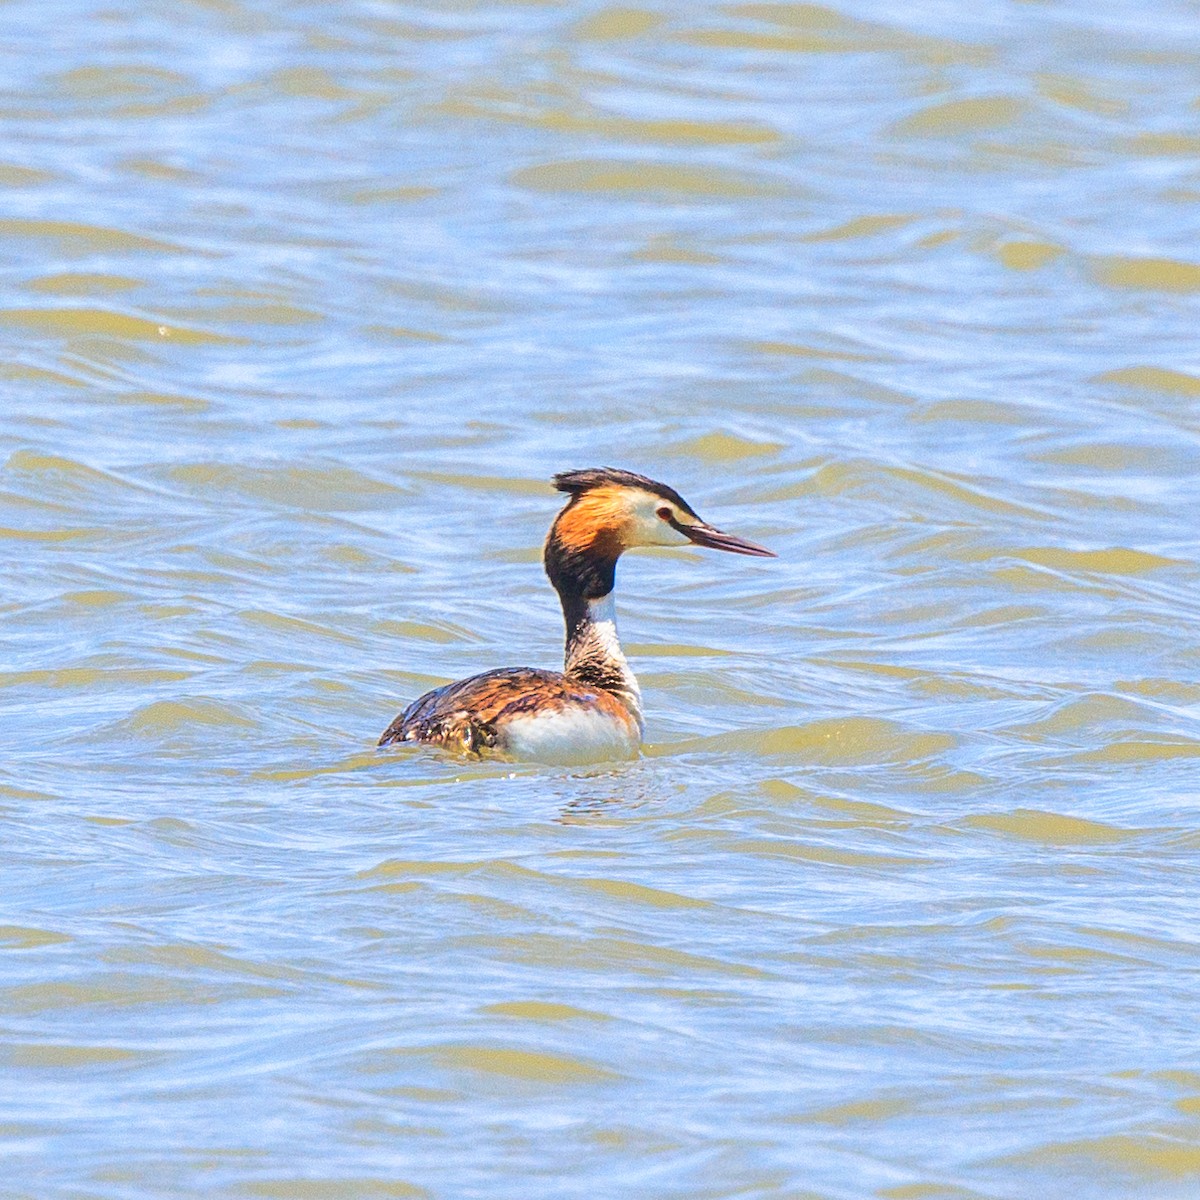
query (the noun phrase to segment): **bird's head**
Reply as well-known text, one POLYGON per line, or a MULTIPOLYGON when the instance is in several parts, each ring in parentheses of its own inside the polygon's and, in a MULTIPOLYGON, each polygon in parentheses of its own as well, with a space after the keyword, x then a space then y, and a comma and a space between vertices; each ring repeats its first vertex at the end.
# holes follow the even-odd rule
POLYGON ((560 583, 573 576, 587 599, 603 596, 612 589, 616 559, 626 550, 645 546, 681 546, 691 544, 757 557, 776 557, 766 548, 708 525, 674 489, 639 474, 606 467, 558 473, 554 478, 554 487, 570 496, 552 526, 546 543, 545 564, 552 582, 561 591, 560 583))

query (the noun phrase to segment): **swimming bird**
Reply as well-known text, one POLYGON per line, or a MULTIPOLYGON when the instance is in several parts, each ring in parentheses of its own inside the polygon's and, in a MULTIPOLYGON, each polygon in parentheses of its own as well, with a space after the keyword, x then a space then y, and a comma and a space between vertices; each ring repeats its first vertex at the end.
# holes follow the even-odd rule
POLYGON ((434 689, 411 703, 382 734, 379 746, 403 742, 428 743, 470 755, 494 753, 505 758, 577 763, 626 759, 636 754, 645 729, 638 682, 622 651, 617 632, 613 596, 617 559, 634 547, 697 545, 750 556, 775 557, 771 550, 708 526, 674 489, 639 474, 609 467, 562 472, 553 477, 554 487, 569 497, 553 522, 544 546, 544 568, 561 601, 566 630, 563 672, 522 667, 495 669, 434 689))

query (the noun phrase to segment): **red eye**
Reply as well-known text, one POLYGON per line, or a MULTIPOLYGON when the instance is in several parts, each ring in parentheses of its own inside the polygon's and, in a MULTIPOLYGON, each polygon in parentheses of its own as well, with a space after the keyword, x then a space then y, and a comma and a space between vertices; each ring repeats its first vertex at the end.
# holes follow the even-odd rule
POLYGON ((657 511, 657 516, 662 520, 667 521, 671 519, 672 514, 669 508, 664 506, 659 508, 657 511))

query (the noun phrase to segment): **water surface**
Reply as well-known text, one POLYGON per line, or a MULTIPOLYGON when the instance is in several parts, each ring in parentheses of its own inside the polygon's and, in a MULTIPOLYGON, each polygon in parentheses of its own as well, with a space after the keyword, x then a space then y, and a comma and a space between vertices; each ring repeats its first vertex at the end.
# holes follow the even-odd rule
POLYGON ((15 0, 0 12, 0 223, 5 285, 0 310, 0 556, 3 562, 0 957, 2 1195, 43 1200, 212 1197, 308 1200, 485 1196, 939 1200, 1195 1196, 1200 1188, 1196 854, 1200 846, 1198 71, 1200 28, 1184 3, 875 4, 313 3, 15 0), (630 555, 619 569, 621 628, 646 697, 648 746, 638 762, 580 770, 470 763, 372 746, 397 709, 425 688, 493 665, 558 663, 561 618, 538 565, 556 470, 604 462, 665 479, 712 522, 779 550, 778 562, 681 551, 630 555))

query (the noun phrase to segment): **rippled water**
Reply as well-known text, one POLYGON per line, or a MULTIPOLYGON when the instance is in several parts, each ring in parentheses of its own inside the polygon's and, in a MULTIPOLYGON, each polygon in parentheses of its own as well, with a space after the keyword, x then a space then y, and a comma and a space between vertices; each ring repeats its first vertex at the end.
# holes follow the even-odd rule
POLYGON ((21 1198, 736 1197, 951 1200, 1200 1195, 1197 872, 1200 837, 1200 648, 1198 644, 1200 25, 1185 3, 487 4, 13 1, 0 10, 0 224, 6 285, 0 315, 0 548, 5 570, 0 871, 0 1194, 21 1198), (620 568, 622 628, 647 699, 648 745, 641 761, 584 771, 462 762, 372 746, 399 706, 428 686, 493 665, 558 663, 561 618, 538 564, 555 470, 609 462, 667 480, 713 522, 778 549, 776 563, 689 552, 631 555, 620 568))

